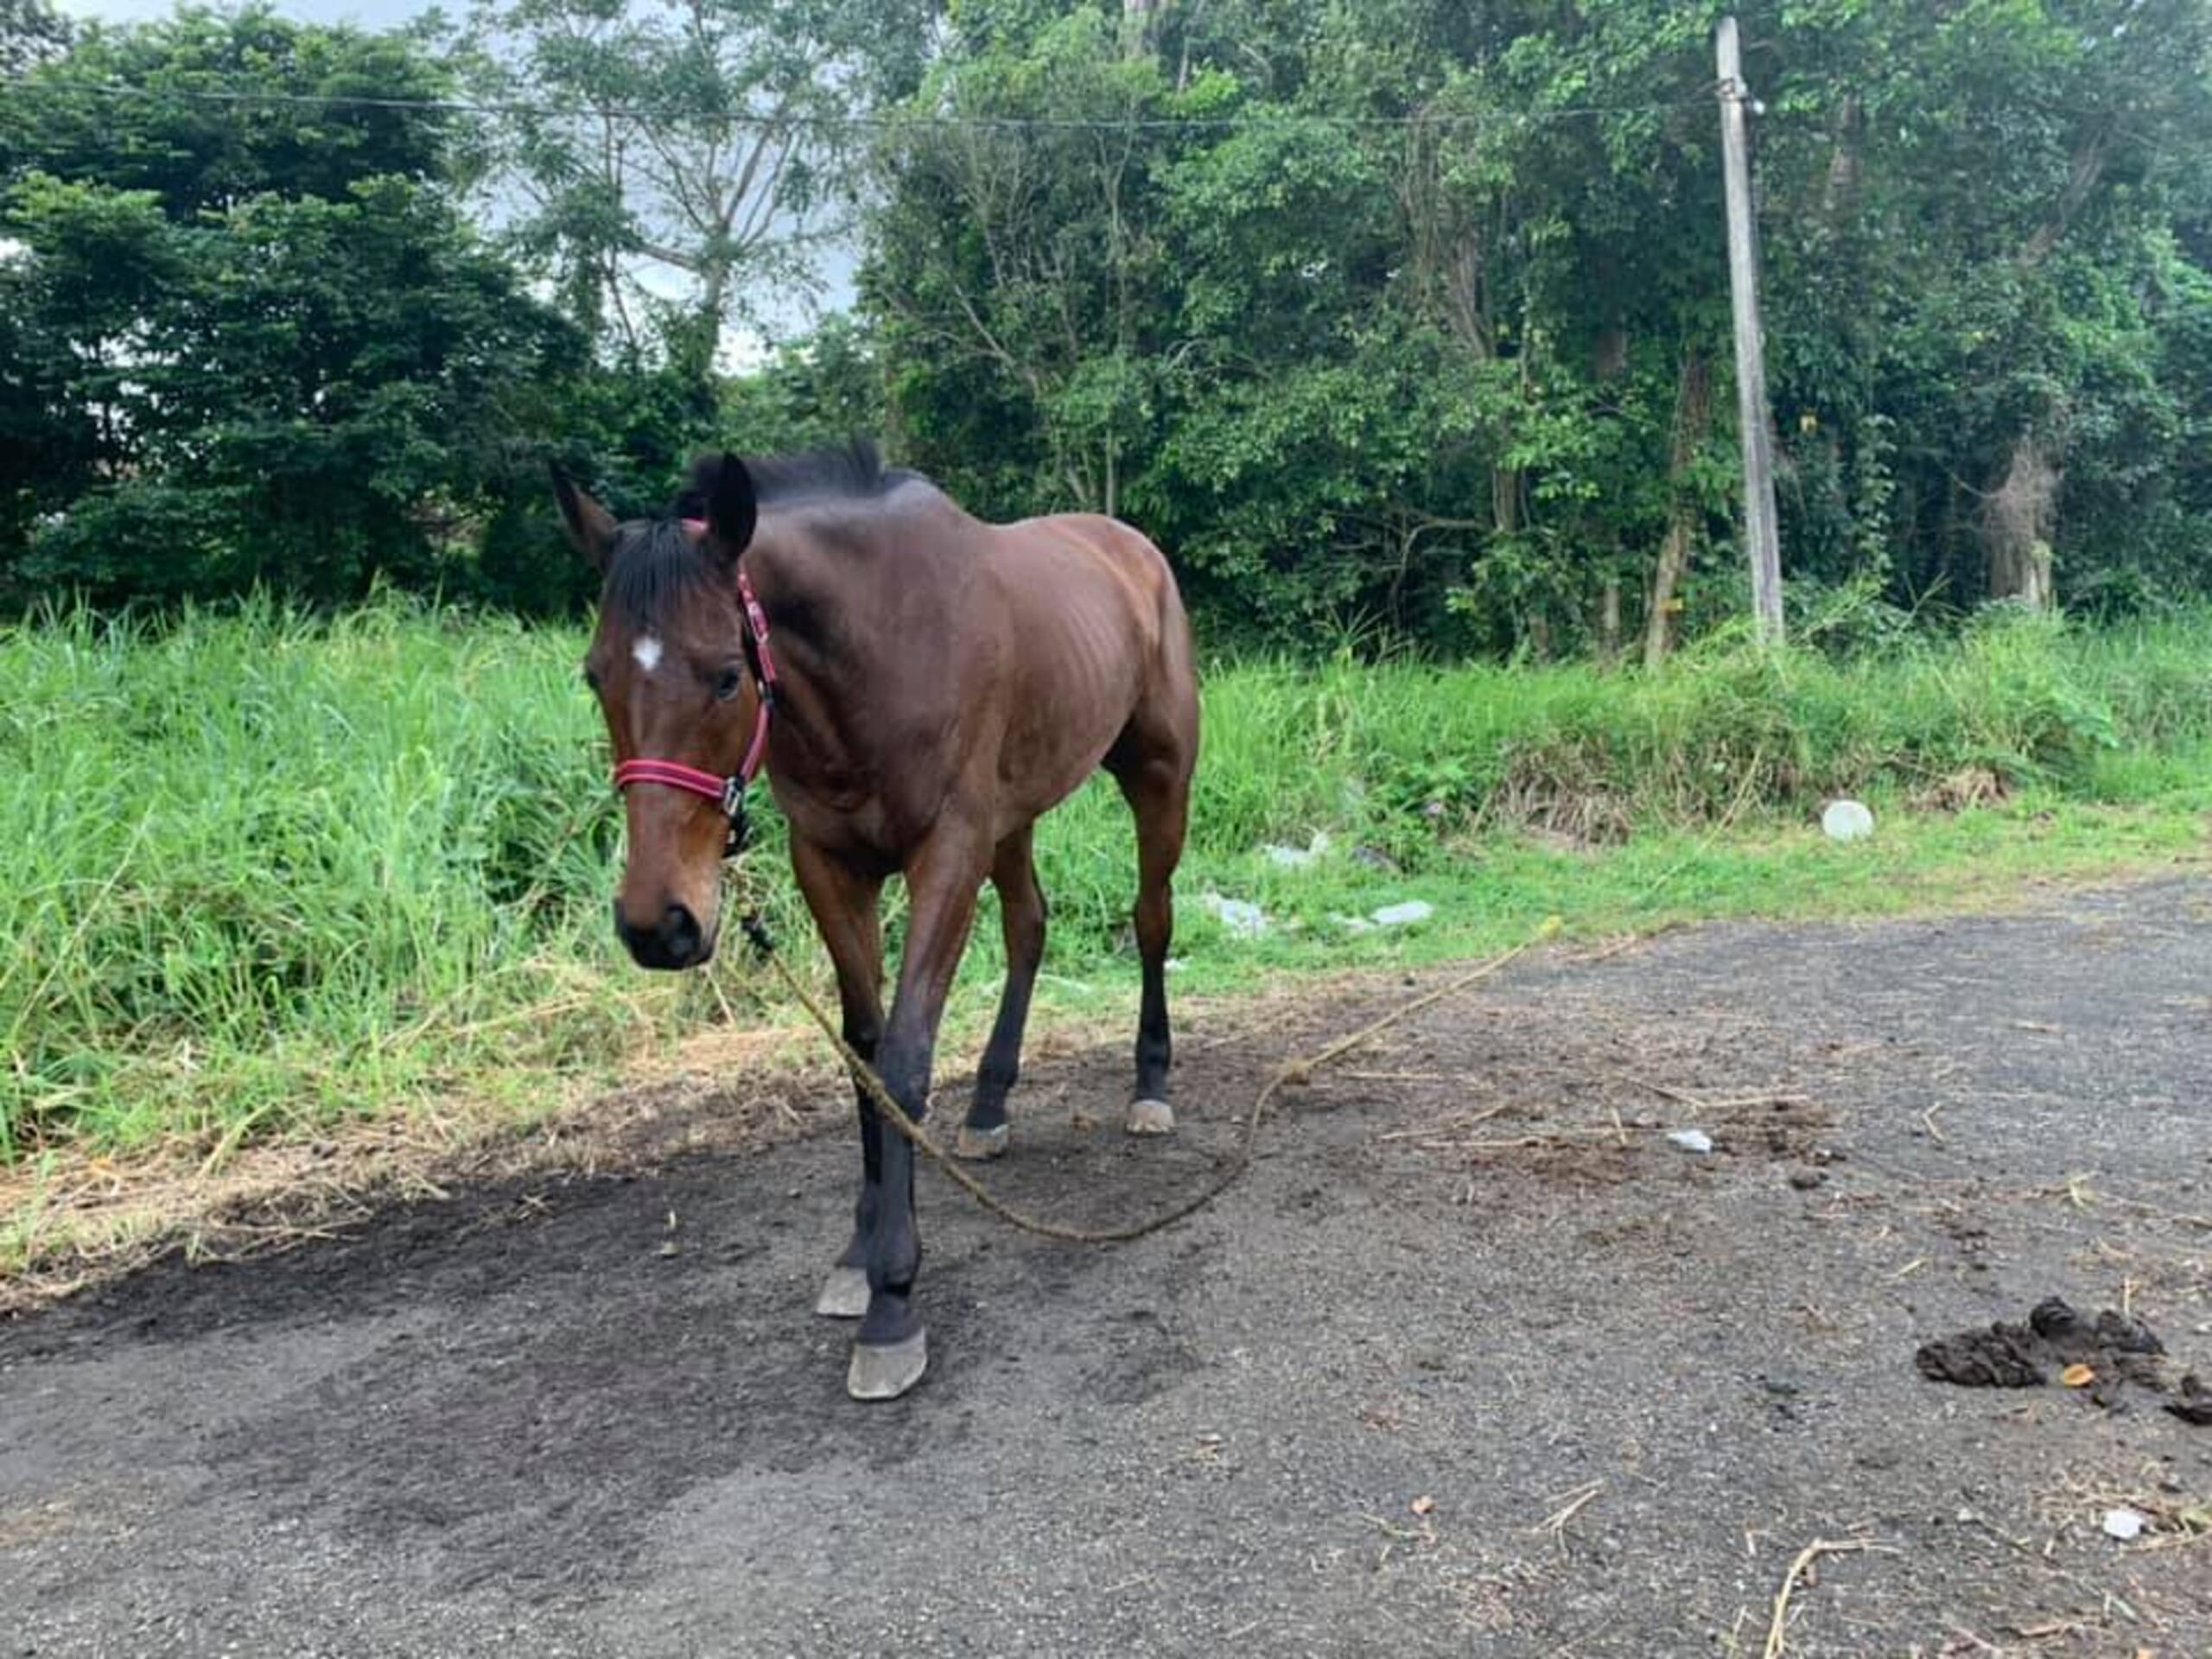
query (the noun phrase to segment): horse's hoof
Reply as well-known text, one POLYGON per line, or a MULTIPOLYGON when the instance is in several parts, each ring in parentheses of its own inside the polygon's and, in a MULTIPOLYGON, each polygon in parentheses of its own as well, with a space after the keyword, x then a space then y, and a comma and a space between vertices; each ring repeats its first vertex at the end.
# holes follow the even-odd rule
POLYGON ((963 1123, 957 1134, 954 1155, 965 1161, 989 1161, 1003 1156, 1008 1149, 1010 1140, 1010 1125, 1003 1123, 987 1129, 977 1129, 963 1123))
POLYGON ((1132 1103, 1128 1109, 1124 1128, 1128 1135, 1139 1136, 1154 1136, 1173 1135, 1175 1129, 1175 1120, 1173 1108, 1165 1100, 1142 1099, 1132 1103))
POLYGON ((814 1308, 818 1316, 841 1319, 857 1319, 865 1315, 871 1294, 865 1269, 860 1268, 834 1266, 823 1283, 814 1308))
POLYGON ((918 1327, 911 1336, 893 1344, 876 1345, 855 1343, 852 1351, 848 1377, 848 1393, 855 1401, 879 1402, 899 1398, 919 1382, 927 1367, 925 1332, 918 1327))

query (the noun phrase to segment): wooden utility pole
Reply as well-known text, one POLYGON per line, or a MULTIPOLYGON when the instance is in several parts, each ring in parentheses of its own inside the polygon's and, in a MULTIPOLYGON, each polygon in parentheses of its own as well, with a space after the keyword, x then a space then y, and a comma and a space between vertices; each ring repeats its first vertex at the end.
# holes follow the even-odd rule
POLYGON ((1716 44, 1722 131, 1730 277, 1745 499, 1744 523, 1758 636, 1766 642, 1779 642, 1784 635, 1777 512, 1772 471, 1772 441, 1758 293, 1758 260, 1747 155, 1747 90, 1743 80, 1738 22, 1732 15, 1719 22, 1716 44))

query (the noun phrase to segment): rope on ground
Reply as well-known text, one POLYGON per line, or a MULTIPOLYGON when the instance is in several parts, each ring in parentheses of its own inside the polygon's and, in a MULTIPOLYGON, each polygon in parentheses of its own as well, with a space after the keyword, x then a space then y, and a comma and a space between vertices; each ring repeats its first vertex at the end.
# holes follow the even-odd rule
POLYGON ((1430 991, 1397 1005, 1371 1022, 1309 1056, 1287 1061, 1273 1074, 1255 1098, 1231 1164, 1201 1193, 1144 1221, 1108 1229, 1081 1229, 1034 1217, 997 1198, 976 1176, 938 1145, 898 1104, 871 1065, 858 1054, 779 952, 768 951, 768 961, 837 1052, 883 1120, 987 1211, 1020 1230, 1061 1242, 1085 1244, 1125 1243, 1162 1230, 1201 1211, 1229 1191, 1250 1168, 1266 1110, 1281 1088, 1306 1084, 1317 1071, 1387 1030, 1484 981, 1560 930, 1561 918, 1552 915, 1524 942, 1430 991))

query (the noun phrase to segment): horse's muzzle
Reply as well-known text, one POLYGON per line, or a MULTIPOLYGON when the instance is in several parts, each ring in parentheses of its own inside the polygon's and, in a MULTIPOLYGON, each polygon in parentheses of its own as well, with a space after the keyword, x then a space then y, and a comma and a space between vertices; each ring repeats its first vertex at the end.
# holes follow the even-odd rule
POLYGON ((702 965, 713 957, 715 943, 689 907, 678 903, 667 906, 655 925, 648 929, 634 925, 626 918, 618 901, 614 908, 614 924, 619 937, 639 966, 656 970, 678 970, 702 965))

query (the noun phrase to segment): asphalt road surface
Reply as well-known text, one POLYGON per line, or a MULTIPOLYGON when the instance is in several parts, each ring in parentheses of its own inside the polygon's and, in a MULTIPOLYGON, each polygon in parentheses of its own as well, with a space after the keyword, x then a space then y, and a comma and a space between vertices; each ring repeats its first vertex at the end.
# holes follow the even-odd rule
MULTIPOLYGON (((811 1317, 812 1291, 842 1237, 855 1156, 842 1137, 669 1160, 644 1173, 461 1192, 282 1255, 227 1268, 159 1267, 0 1328, 0 1655, 1683 1655, 1759 1653, 1793 1559, 1828 1542, 1789 1597, 1789 1654, 2212 1654, 2212 1437, 2139 1390, 2107 1409, 2082 1390, 1956 1389, 1916 1374, 1918 1343, 2063 1295, 2085 1310, 2124 1304, 2212 1382, 2212 883, 2041 897, 2018 915, 1860 926, 1714 925, 1594 960, 1564 950, 1528 959, 1286 1096, 1251 1177, 1198 1220, 1130 1248, 1087 1251, 1014 1236, 924 1173, 931 1374, 908 1399, 871 1408, 844 1396, 845 1328, 811 1317), (2146 1523, 2132 1543, 2101 1529, 2114 1508, 2146 1523)), ((1411 990, 1373 979, 1266 1007, 1181 1056, 1177 1140, 1133 1144, 1111 1131, 1127 1072, 1123 1043, 1038 1065, 1016 1095, 1016 1152, 988 1173, 1016 1201, 1101 1224, 1143 1212, 1204 1183, 1272 1066, 1411 990)))

